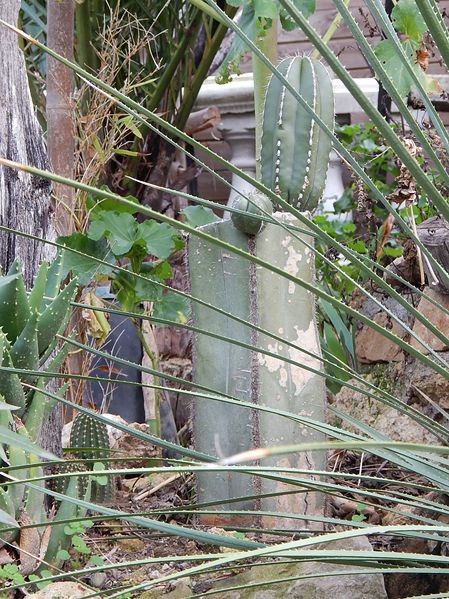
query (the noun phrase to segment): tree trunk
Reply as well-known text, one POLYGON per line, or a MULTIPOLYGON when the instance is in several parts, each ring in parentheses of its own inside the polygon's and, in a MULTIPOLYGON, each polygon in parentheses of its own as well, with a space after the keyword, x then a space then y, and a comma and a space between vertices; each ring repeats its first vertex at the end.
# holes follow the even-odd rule
MULTIPOLYGON (((47 60, 47 93, 46 104, 48 157, 53 171, 59 175, 72 179, 74 174, 75 136, 72 101, 73 73, 67 66, 48 55, 47 60)), ((74 28, 74 7, 73 0, 47 0, 47 42, 49 47, 73 62, 74 28)), ((54 195, 56 199, 54 223, 59 235, 68 235, 74 231, 75 189, 59 184, 54 184, 54 195)))
MULTIPOLYGON (((0 79, 0 156, 16 162, 25 163, 44 169, 48 168, 46 149, 41 130, 35 115, 28 86, 24 57, 18 46, 17 34, 3 27, 0 36, 0 63, 2 67, 2 75, 0 79)), ((46 180, 0 166, 0 225, 48 239, 53 239, 54 235, 49 215, 49 208, 51 184, 46 180)), ((5 271, 15 258, 19 258, 24 270, 26 284, 30 286, 37 271, 39 263, 53 254, 53 248, 34 240, 0 230, 0 264, 5 271)), ((14 25, 17 24, 20 0, 0 1, 0 18, 14 25)))
MULTIPOLYGON (((43 169, 48 169, 47 155, 43 135, 35 115, 29 91, 24 57, 19 48, 17 34, 2 26, 0 34, 0 63, 2 67, 2 74, 0 78, 0 156, 19 163, 24 163, 43 169)), ((51 240, 55 237, 50 215, 50 199, 51 185, 47 180, 0 166, 0 225, 15 230, 51 240)), ((38 241, 0 230, 0 265, 5 271, 17 257, 23 267, 26 286, 31 286, 39 265, 43 259, 53 259, 54 248, 38 241)), ((60 409, 56 408, 44 424, 41 435, 41 444, 46 448, 56 452, 60 446, 60 409)), ((14 25, 17 24, 20 0, 2 0, 0 4, 0 18, 14 25)))

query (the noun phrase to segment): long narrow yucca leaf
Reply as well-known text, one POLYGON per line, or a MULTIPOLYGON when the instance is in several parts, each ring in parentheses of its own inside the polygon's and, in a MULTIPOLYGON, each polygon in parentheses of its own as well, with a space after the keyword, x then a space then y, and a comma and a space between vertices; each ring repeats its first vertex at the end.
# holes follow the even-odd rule
MULTIPOLYGON (((181 454, 199 459, 204 462, 216 462, 216 459, 196 451, 176 445, 153 436, 136 431, 126 426, 114 422, 114 426, 120 430, 124 430, 135 436, 148 441, 157 446, 165 447, 176 451, 181 454)), ((294 415, 288 415, 297 422, 315 429, 333 437, 342 440, 341 443, 348 443, 348 439, 352 439, 355 444, 361 445, 368 442, 361 437, 353 433, 344 432, 337 428, 327 424, 315 421, 310 418, 294 415)), ((432 464, 432 469, 427 463, 423 471, 421 456, 417 455, 412 457, 412 465, 405 463, 405 467, 421 473, 426 476, 436 484, 445 486, 447 482, 447 472, 442 470, 440 475, 436 466, 432 464)), ((73 407, 79 411, 89 414, 93 418, 106 423, 111 424, 109 420, 103 416, 81 406, 74 406, 68 401, 56 395, 41 389, 41 393, 65 405, 73 407)), ((382 447, 382 449, 376 449, 375 443, 370 446, 373 453, 393 462, 397 462, 397 455, 394 453, 401 450, 390 451, 385 448, 387 442, 383 441, 377 444, 377 447, 382 447)), ((249 409, 253 409, 255 404, 241 401, 240 405, 249 409)), ((269 407, 259 406, 259 409, 269 411, 269 407)), ((232 402, 233 400, 222 398, 220 401, 232 402)), ((449 450, 442 448, 443 453, 449 450)))
MULTIPOLYGON (((300 104, 325 134, 332 138, 333 147, 357 175, 367 186, 375 199, 381 202, 386 209, 394 216, 396 221, 411 238, 424 254, 443 276, 444 280, 448 282, 448 273, 431 258, 428 251, 401 216, 391 205, 369 177, 335 135, 313 110, 299 93, 271 63, 241 29, 211 0, 205 0, 238 36, 242 38, 248 47, 279 80, 300 104)), ((443 211, 447 211, 447 207, 441 195, 430 180, 426 178, 419 166, 411 157, 387 124, 373 107, 371 102, 358 86, 355 81, 341 65, 336 57, 325 47, 327 61, 333 69, 338 69, 347 88, 360 105, 376 117, 376 125, 380 133, 385 137, 385 133, 395 141, 395 150, 399 149, 400 160, 409 167, 411 159, 413 175, 417 172, 421 180, 424 176, 427 191, 431 188, 443 202, 443 211)), ((307 218, 259 182, 254 180, 244 172, 237 169, 231 165, 227 167, 234 173, 279 204, 283 209, 292 213, 302 222, 306 222, 307 218)), ((318 41, 316 47, 323 47, 322 40, 296 10, 302 19, 296 23, 302 28, 313 44, 318 41)), ((319 231, 319 236, 331 245, 336 245, 332 238, 319 229, 313 222, 307 223, 313 232, 319 231)), ((204 153, 221 165, 225 165, 223 159, 206 148, 204 153)), ((214 175, 213 170, 205 165, 206 170, 214 175)), ((294 12, 297 8, 290 3, 294 12)), ((193 160, 199 160, 189 154, 193 160)), ((192 147, 197 147, 193 140, 192 147)))
MULTIPOLYGON (((363 55, 373 70, 378 80, 382 81, 382 85, 395 103, 401 115, 421 144, 423 148, 432 159, 435 167, 446 183, 449 181, 449 175, 428 139, 424 134, 422 129, 414 118, 403 98, 397 90, 394 79, 387 72, 364 36, 353 16, 342 0, 335 0, 335 4, 363 55)), ((447 151, 449 151, 449 137, 442 121, 429 98, 423 85, 405 52, 396 32, 393 27, 380 1, 376 0, 366 0, 371 14, 378 19, 379 23, 387 38, 394 44, 395 50, 408 72, 418 90, 431 118, 433 123, 445 145, 447 151)))
POLYGON ((448 42, 449 36, 449 31, 443 19, 438 6, 435 0, 420 0, 417 4, 421 14, 425 21, 430 33, 447 68, 449 69, 449 46, 448 42))
MULTIPOLYGON (((386 204, 389 211, 395 214, 396 218, 404 229, 404 224, 406 229, 410 234, 410 235, 415 241, 427 258, 436 269, 442 274, 443 278, 447 276, 444 270, 434 259, 429 253, 426 248, 423 247, 421 243, 414 235, 414 234, 407 226, 398 214, 391 207, 388 202, 386 204)), ((87 78, 91 80, 91 81, 94 80, 96 84, 100 83, 100 85, 103 89, 107 88, 109 94, 109 92, 115 93, 116 96, 119 96, 125 99, 125 108, 127 108, 127 104, 135 105, 136 104, 129 100, 121 94, 117 92, 108 86, 105 86, 102 82, 91 76, 90 77, 87 73, 87 78)), ((355 164, 350 155, 345 155, 345 153, 348 154, 338 141, 334 139, 334 144, 336 147, 345 158, 350 162, 354 169, 358 172, 357 169, 359 168, 357 164, 355 164)), ((148 111, 144 111, 146 116, 148 117, 149 115, 160 125, 166 128, 167 130, 172 131, 175 129, 164 121, 163 121, 148 111)), ((74 65, 70 63, 64 59, 55 55, 55 57, 59 60, 68 64, 75 70, 77 69, 82 71, 83 70, 76 66, 78 65, 74 65)), ((165 136, 154 128, 154 130, 158 132, 161 136, 167 139, 167 141, 176 145, 178 145, 171 140, 171 139, 165 136)), ((320 122, 319 118, 314 115, 313 114, 313 118, 317 121, 320 126, 321 127, 325 126, 320 122)), ((297 98, 303 102, 304 102, 297 93, 296 90, 291 90, 297 98)), ((184 138, 186 138, 185 134, 182 134, 182 132, 177 131, 179 137, 184 138)), ((383 203, 385 204, 385 198, 380 193, 380 198, 383 203)), ((193 140, 189 140, 194 146, 199 144, 193 140)), ((239 173, 244 179, 248 179, 248 176, 245 177, 245 175, 239 172, 239 173)), ((228 165, 230 169, 234 171, 234 172, 238 169, 233 168, 232 166, 228 165)), ((304 215, 301 215, 301 213, 298 213, 300 219, 302 218, 304 221, 304 215)), ((432 328, 433 324, 428 323, 425 325, 431 328, 432 328)), ((362 170, 362 178, 366 179, 366 175, 365 175, 362 170)), ((292 208, 290 208, 287 204, 287 209, 288 209, 293 212, 294 212, 292 208)), ((441 334, 439 331, 434 332, 437 336, 441 334)), ((368 180, 368 184, 371 183, 371 188, 373 187, 373 183, 368 180)), ((325 131, 330 135, 332 135, 332 132, 328 130, 329 131, 325 131)), ((404 300, 405 299, 401 298, 397 301, 403 302, 404 300)), ((375 193, 379 193, 378 192, 374 185, 374 189, 375 193)), ((225 20, 229 18, 223 13, 225 20)), ((237 27, 233 24, 233 22, 229 20, 233 27, 237 27)), ((273 193, 269 191, 267 195, 273 195, 273 193)), ((306 106, 305 107, 306 109, 310 111, 310 107, 306 106)), ((316 225, 311 225, 309 220, 308 225, 312 227, 316 225)), ((48 49, 41 45, 43 49, 44 48, 47 52, 48 49)), ((266 194, 267 190, 262 186, 263 189, 266 194)), ((277 199, 278 202, 282 203, 278 197, 277 199)), ((274 69, 271 64, 270 67, 273 71, 274 69)), ((209 154, 213 155, 213 153, 209 151, 208 150, 209 154)), ((390 292, 395 293, 394 290, 390 290, 390 292)), ((437 356, 433 356, 437 358, 435 359, 441 359, 437 356)), ((137 113, 137 118, 142 118, 138 115, 137 113)), ((335 242, 331 241, 332 244, 335 245, 335 242)), ((400 325, 403 326, 403 323, 399 322, 400 325)), ((429 353, 434 353, 431 349, 429 353)), ((258 185, 256 182, 255 186, 257 187, 258 185)), ((385 285, 385 283, 381 283, 381 285, 385 285)), ((276 75, 279 76, 279 75, 276 71, 276 75)), ((323 236, 324 235, 321 231, 321 235, 323 236)), ((418 316, 417 315, 418 319, 420 318, 419 314, 418 316)), ((248 43, 252 43, 249 40, 248 41, 248 43)), ((30 39, 33 41, 33 44, 35 40, 30 39)), ((38 44, 40 43, 36 41, 37 45, 38 44)), ((217 158, 216 154, 215 156, 214 154, 215 158, 217 158)), ((395 315, 393 318, 396 319, 395 315)), ((196 160, 195 156, 193 158, 196 160)), ((413 335, 415 334, 411 333, 413 337, 413 335)), ((222 161, 223 163, 223 159, 221 159, 222 161)), ((328 235, 329 239, 331 239, 328 235)), ((285 82, 285 77, 284 80, 285 82)), ((344 249, 343 252, 344 254, 344 249)))
MULTIPOLYGON (((252 589, 256 589, 260 587, 274 586, 280 584, 302 580, 319 579, 329 577, 336 577, 336 571, 330 571, 303 575, 284 577, 275 579, 265 580, 261 582, 254 582, 240 585, 228 586, 211 590, 200 594, 193 594, 185 599, 198 599, 206 597, 211 597, 220 593, 231 593, 234 591, 242 591, 251 592, 252 589)), ((368 569, 360 568, 356 570, 347 570, 338 572, 338 576, 354 576, 368 574, 394 574, 398 572, 397 568, 380 567, 368 569)), ((418 575, 423 574, 432 575, 430 574, 445 575, 449 570, 434 568, 419 568, 401 567, 401 573, 414 574, 418 575)), ((440 593, 442 594, 406 598, 409 599, 436 599, 449 596, 448 594, 440 593)))
MULTIPOLYGON (((449 338, 437 327, 432 324, 428 319, 423 316, 417 308, 373 270, 373 268, 365 264, 366 260, 350 249, 337 242, 333 245, 341 253, 350 260, 352 264, 356 266, 391 297, 401 305, 430 331, 446 345, 449 345, 449 338)), ((294 237, 300 240, 302 244, 333 269, 345 280, 349 282, 357 288, 362 294, 370 299, 386 313, 391 318, 403 328, 409 332, 404 322, 389 310, 361 284, 353 278, 343 269, 334 264, 324 253, 318 250, 311 244, 296 235, 296 231, 287 225, 283 224, 277 223, 284 228, 294 237)), ((158 186, 154 186, 143 181, 139 181, 140 184, 152 187, 156 187, 166 193, 183 197, 195 203, 202 203, 201 199, 194 195, 183 192, 175 192, 169 188, 158 186)), ((446 363, 437 352, 430 351, 434 358, 442 362, 446 363)), ((418 337, 415 333, 411 332, 412 337, 416 338, 423 346, 427 346, 418 337)), ((221 205, 215 203, 215 207, 220 209, 221 205)), ((377 263, 371 262, 372 266, 378 267, 377 263)), ((277 222, 271 215, 270 221, 277 222)), ((254 330, 257 330, 255 326, 251 325, 254 330)))
MULTIPOLYGON (((417 162, 407 151, 399 138, 391 129, 377 110, 361 91, 353 79, 328 47, 322 43, 321 38, 296 7, 290 0, 280 0, 281 4, 287 11, 293 20, 311 42, 320 52, 330 67, 341 80, 356 100, 398 157, 408 169, 417 182, 426 193, 445 218, 449 221, 449 208, 445 199, 430 180, 417 162)), ((340 0, 335 1, 340 4, 343 16, 346 8, 340 0)))
MULTIPOLYGON (((344 384, 349 388, 358 391, 362 390, 366 395, 379 400, 393 407, 399 411, 406 414, 439 436, 446 438, 447 434, 445 427, 402 401, 370 384, 365 382, 363 378, 358 375, 354 375, 359 379, 361 384, 369 387, 372 391, 365 391, 348 381, 344 384)), ((124 365, 149 374, 164 378, 171 381, 179 383, 184 383, 183 379, 166 374, 161 371, 130 362, 114 355, 94 348, 90 346, 68 338, 60 337, 68 343, 74 346, 87 351, 92 354, 111 362, 124 365)), ((189 383, 189 385, 211 393, 210 399, 237 403, 241 406, 246 406, 252 409, 262 409, 269 410, 269 408, 249 402, 245 402, 239 399, 207 387, 189 383)), ((310 372, 319 374, 318 370, 312 367, 293 360, 292 363, 300 366, 310 372)), ((0 370, 6 371, 8 367, 0 367, 0 370)), ((293 418, 297 418, 297 415, 289 415, 293 418)), ((275 413, 281 414, 281 411, 276 410, 275 413)), ((320 375, 329 378, 331 375, 320 375)), ((254 351, 258 351, 256 347, 254 351)), ((55 377, 59 376, 55 373, 55 377)))
MULTIPOLYGON (((385 397, 385 392, 378 390, 375 391, 381 394, 385 399, 390 399, 390 405, 399 409, 399 410, 409 414, 413 418, 425 426, 431 430, 439 436, 444 435, 445 431, 444 427, 434 422, 427 417, 423 416, 417 411, 415 411, 402 402, 399 402, 392 397, 388 398, 385 397)), ((86 345, 85 349, 89 351, 92 349, 86 345)), ((107 354, 107 357, 114 360, 114 357, 107 354)), ((130 364, 132 366, 136 368, 142 368, 136 365, 130 364)), ((358 388, 353 386, 354 390, 359 390, 358 388)), ((374 385, 372 389, 376 389, 374 385)), ((163 374, 162 372, 157 374, 163 374)), ((350 386, 349 382, 347 386, 350 386)))

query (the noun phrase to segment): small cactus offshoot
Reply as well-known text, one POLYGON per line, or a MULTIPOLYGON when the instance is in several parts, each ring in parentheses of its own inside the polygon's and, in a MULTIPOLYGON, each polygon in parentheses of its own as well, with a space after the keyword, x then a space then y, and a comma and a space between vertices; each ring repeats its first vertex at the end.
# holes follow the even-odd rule
POLYGON ((235 227, 239 230, 249 235, 255 235, 261 231, 265 221, 255 217, 267 216, 272 214, 273 206, 269 198, 257 191, 249 194, 248 199, 242 196, 237 197, 232 206, 234 208, 244 212, 247 214, 242 214, 234 212, 231 215, 231 219, 235 227))

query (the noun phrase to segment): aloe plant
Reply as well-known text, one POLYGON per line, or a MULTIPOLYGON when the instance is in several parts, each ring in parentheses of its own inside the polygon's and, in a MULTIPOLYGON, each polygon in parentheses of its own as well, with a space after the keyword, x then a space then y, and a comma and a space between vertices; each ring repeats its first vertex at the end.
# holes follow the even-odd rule
MULTIPOLYGON (((7 274, 0 277, 0 366, 4 369, 0 378, 0 394, 3 404, 0 413, 0 424, 18 435, 24 442, 23 446, 11 442, 0 445, 2 460, 18 481, 25 481, 12 487, 4 487, 0 482, 0 509, 14 521, 26 521, 32 523, 40 523, 46 520, 45 493, 43 482, 43 469, 32 449, 39 437, 44 420, 57 403, 56 399, 45 398, 46 373, 57 369, 67 354, 68 348, 67 343, 58 349, 58 333, 62 332, 68 321, 71 309, 70 305, 76 286, 76 279, 59 291, 62 271, 62 262, 59 256, 50 266, 45 261, 41 264, 31 292, 26 291, 21 268, 17 259, 11 266, 7 274), (25 483, 27 479, 36 477, 40 480, 36 487, 32 488, 25 483)), ((67 545, 67 538, 62 527, 53 527, 46 559, 54 563, 58 551, 67 545)), ((63 501, 58 510, 56 517, 75 517, 79 512, 77 506, 63 501)), ((17 529, 2 537, 0 544, 13 541, 18 533, 17 529)), ((67 493, 76 497, 76 488, 70 484, 67 493)), ((67 386, 63 386, 58 393, 63 394, 67 386)))

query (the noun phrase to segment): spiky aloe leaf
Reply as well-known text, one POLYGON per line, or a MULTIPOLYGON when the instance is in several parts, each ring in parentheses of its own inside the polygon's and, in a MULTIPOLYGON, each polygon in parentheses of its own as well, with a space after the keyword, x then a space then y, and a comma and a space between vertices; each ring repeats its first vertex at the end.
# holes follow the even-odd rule
MULTIPOLYGON (((4 489, 5 488, 0 487, 0 509, 5 513, 9 515, 11 519, 15 521, 15 508, 11 494, 4 489)), ((0 547, 2 547, 4 543, 10 543, 16 538, 18 531, 2 532, 2 528, 0 525, 0 547)))
MULTIPOLYGON (((33 441, 37 441, 46 415, 54 408, 57 403, 56 399, 50 398, 44 393, 36 390, 30 399, 29 397, 29 405, 23 417, 28 433, 33 441)), ((70 383, 65 383, 55 394, 56 396, 63 397, 70 385, 70 383)), ((40 389, 44 389, 48 379, 40 378, 37 382, 37 387, 40 389)))
MULTIPOLYGON (((25 407, 26 401, 26 397, 21 384, 18 374, 2 371, 0 377, 0 395, 2 395, 7 403, 22 409, 25 407)), ((12 368, 14 367, 10 354, 10 347, 7 341, 6 337, 2 331, 0 331, 0 338, 3 350, 2 353, 2 360, 1 364, 3 367, 12 368)))
POLYGON ((54 340, 56 335, 65 325, 67 321, 70 309, 70 303, 75 291, 77 283, 75 278, 62 290, 46 308, 43 313, 39 316, 37 323, 37 330, 39 354, 40 356, 54 340))
POLYGON ((30 293, 28 302, 29 306, 31 312, 36 311, 40 312, 41 311, 47 283, 48 269, 48 263, 45 261, 43 261, 40 266, 37 274, 35 278, 33 288, 30 293))
MULTIPOLYGON (((303 210, 312 210, 316 207, 324 189, 331 145, 331 139, 324 134, 309 114, 299 104, 288 89, 273 75, 267 88, 264 111, 261 153, 261 174, 262 182, 292 205, 303 210)), ((298 57, 284 59, 277 68, 332 131, 334 122, 334 110, 332 82, 326 69, 320 62, 307 57, 298 57)))
POLYGON ((16 260, 7 275, 0 278, 0 325, 7 337, 9 342, 13 343, 24 328, 29 317, 29 313, 28 300, 23 279, 22 273, 18 271, 19 266, 16 260))
MULTIPOLYGON (((28 320, 23 330, 12 346, 10 353, 11 360, 15 368, 31 370, 36 370, 38 366, 38 345, 37 326, 38 314, 35 310, 28 320)), ((36 377, 22 374, 19 377, 21 381, 33 384, 36 377)))
MULTIPOLYGON (((17 444, 14 443, 9 445, 8 457, 10 466, 13 467, 23 466, 22 468, 14 470, 14 477, 21 480, 24 480, 28 478, 28 468, 29 462, 26 450, 17 444)), ((12 499, 13 504, 15 507, 16 517, 20 514, 25 496, 26 488, 24 484, 19 484, 8 487, 8 492, 12 499)), ((25 429, 20 419, 14 416, 14 426, 18 435, 22 437, 27 438, 25 429)))
MULTIPOLYGON (((71 537, 64 532, 65 522, 79 516, 83 516, 85 510, 77 507, 76 505, 67 501, 61 501, 57 512, 53 521, 51 534, 43 562, 44 566, 49 562, 55 566, 61 565, 61 560, 56 556, 61 549, 67 549, 70 545, 71 541, 71 537), (61 520, 61 524, 57 523, 61 520)), ((79 497, 78 489, 78 485, 76 477, 71 477, 67 486, 65 493, 68 497, 75 498, 79 497)), ((89 492, 86 496, 89 501, 89 492)))
MULTIPOLYGON (((44 480, 40 480, 33 483, 35 485, 33 486, 42 488, 42 492, 35 488, 26 487, 24 511, 30 518, 34 522, 40 522, 44 520, 45 516, 45 511, 44 492, 45 484, 44 480)), ((28 456, 29 466, 30 464, 29 473, 29 478, 39 478, 43 476, 43 467, 35 465, 41 460, 36 456, 29 453, 28 456)))
POLYGON ((47 273, 47 277, 44 296, 45 294, 44 307, 45 307, 56 297, 59 291, 63 274, 63 253, 59 250, 54 260, 48 269, 47 273))

